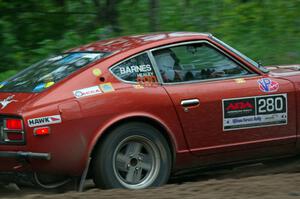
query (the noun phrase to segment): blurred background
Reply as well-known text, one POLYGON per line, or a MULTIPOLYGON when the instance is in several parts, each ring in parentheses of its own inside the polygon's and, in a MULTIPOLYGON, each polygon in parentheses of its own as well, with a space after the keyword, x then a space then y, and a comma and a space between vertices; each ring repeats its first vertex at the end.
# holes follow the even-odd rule
POLYGON ((255 60, 260 62, 264 65, 300 63, 300 0, 0 0, 0 81, 12 75, 18 71, 48 56, 79 45, 98 40, 123 35, 137 34, 150 32, 169 31, 186 31, 209 32, 255 60))

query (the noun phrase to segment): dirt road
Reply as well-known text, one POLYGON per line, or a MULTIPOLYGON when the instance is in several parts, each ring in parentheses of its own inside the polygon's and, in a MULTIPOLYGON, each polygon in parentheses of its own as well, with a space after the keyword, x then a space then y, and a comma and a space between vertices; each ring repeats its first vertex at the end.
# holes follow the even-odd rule
POLYGON ((71 191, 64 193, 57 194, 57 193, 41 191, 30 189, 19 190, 14 184, 0 188, 0 198, 20 198, 29 199, 46 198, 50 199, 59 198, 85 198, 89 199, 98 198, 104 199, 109 198, 109 199, 120 198, 124 199, 128 198, 132 199, 137 198, 158 198, 162 199, 173 198, 179 199, 186 198, 226 199, 233 198, 239 199, 248 198, 246 199, 256 198, 263 199, 261 198, 279 199, 300 198, 300 158, 277 162, 270 165, 264 165, 260 164, 241 167, 231 170, 221 170, 189 176, 173 180, 168 184, 162 187, 143 190, 129 191, 131 190, 104 190, 94 189, 92 182, 87 182, 86 191, 82 193, 71 191))

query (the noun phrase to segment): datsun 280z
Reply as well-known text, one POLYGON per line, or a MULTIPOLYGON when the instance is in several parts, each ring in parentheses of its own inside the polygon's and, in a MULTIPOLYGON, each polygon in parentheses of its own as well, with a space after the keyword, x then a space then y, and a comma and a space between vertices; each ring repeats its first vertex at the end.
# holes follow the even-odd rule
POLYGON ((97 187, 138 189, 163 185, 170 177, 188 169, 213 167, 231 164, 254 162, 299 154, 300 72, 300 65, 275 66, 263 67, 210 34, 182 32, 170 32, 128 36, 96 42, 72 49, 39 62, 0 83, 0 175, 3 180, 19 182, 27 178, 43 188, 53 188, 64 184, 70 179, 77 179, 81 187, 86 178, 92 178, 97 187))

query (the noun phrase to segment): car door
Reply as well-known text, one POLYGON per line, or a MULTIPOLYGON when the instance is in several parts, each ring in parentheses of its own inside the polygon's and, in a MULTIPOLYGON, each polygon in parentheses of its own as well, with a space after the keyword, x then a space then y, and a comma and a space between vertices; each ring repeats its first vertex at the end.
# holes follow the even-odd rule
POLYGON ((295 148, 296 134, 296 120, 295 111, 291 108, 295 106, 295 97, 293 85, 289 81, 282 79, 264 77, 254 72, 235 59, 229 56, 226 52, 206 41, 200 42, 192 42, 175 45, 154 50, 152 52, 157 67, 160 72, 163 85, 173 102, 185 134, 186 140, 191 151, 197 155, 203 155, 246 150, 249 152, 249 157, 255 157, 254 150, 258 157, 265 155, 270 155, 290 152, 295 148), (285 146, 280 148, 281 150, 271 150, 275 146, 285 146))

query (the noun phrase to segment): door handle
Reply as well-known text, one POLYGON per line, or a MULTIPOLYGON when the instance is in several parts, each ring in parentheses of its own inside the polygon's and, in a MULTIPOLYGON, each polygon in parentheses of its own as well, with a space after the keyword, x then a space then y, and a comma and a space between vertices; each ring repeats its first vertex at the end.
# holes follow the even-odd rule
POLYGON ((186 100, 182 100, 181 102, 181 106, 186 107, 184 108, 192 106, 196 106, 200 104, 200 100, 198 99, 190 99, 186 100))

